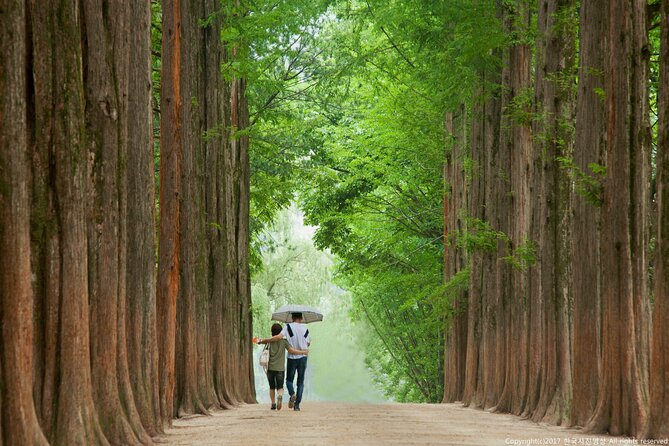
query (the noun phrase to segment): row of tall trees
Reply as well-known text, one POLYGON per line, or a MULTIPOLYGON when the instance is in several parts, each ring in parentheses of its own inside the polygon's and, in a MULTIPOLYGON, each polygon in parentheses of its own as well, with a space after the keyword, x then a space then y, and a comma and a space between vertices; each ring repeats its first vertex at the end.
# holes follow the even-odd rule
POLYGON ((501 65, 480 70, 477 100, 452 109, 445 115, 450 136, 445 159, 445 235, 455 240, 462 235, 487 240, 487 249, 468 249, 460 243, 446 243, 444 272, 447 282, 465 270, 470 277, 468 290, 452 301, 446 341, 444 402, 462 401, 467 405, 522 415, 537 421, 583 426, 587 431, 665 438, 669 435, 667 362, 666 259, 663 194, 667 145, 667 2, 625 1, 520 0, 494 3, 494 9, 509 40, 497 50, 501 65), (658 117, 651 113, 651 102, 659 95, 658 117), (531 29, 536 19, 536 38, 531 29))
POLYGON ((224 20, 242 12, 234 1, 166 0, 156 10, 162 26, 160 109, 160 190, 156 201, 154 167, 151 38, 151 2, 85 0, 38 2, 4 0, 0 4, 0 275, 2 335, 0 346, 0 445, 151 444, 173 417, 255 400, 250 348, 251 326, 248 262, 249 179, 248 138, 241 132, 249 123, 244 79, 222 75, 221 67, 235 58, 243 42, 220 40, 224 20))

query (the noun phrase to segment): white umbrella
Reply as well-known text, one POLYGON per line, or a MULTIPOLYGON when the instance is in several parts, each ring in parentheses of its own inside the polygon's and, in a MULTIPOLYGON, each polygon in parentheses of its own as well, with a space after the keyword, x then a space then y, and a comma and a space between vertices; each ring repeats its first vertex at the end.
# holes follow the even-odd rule
POLYGON ((309 323, 321 321, 323 320, 323 314, 315 308, 303 305, 284 305, 274 312, 271 319, 280 322, 288 323, 292 322, 292 313, 302 313, 303 319, 303 323, 309 323))

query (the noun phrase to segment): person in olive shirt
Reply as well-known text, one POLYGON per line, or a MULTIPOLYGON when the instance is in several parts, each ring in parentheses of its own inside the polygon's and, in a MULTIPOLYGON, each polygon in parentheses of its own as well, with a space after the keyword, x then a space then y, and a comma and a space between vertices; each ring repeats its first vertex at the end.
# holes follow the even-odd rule
MULTIPOLYGON (((285 356, 286 349, 290 354, 299 355, 307 355, 309 350, 300 350, 292 348, 286 339, 282 339, 277 342, 271 342, 269 345, 270 356, 267 375, 270 389, 269 391, 271 402, 271 410, 281 410, 282 404, 284 377, 286 359, 285 356), (275 392, 277 397, 275 404, 275 392)), ((282 326, 276 322, 271 328, 272 335, 275 336, 282 332, 282 326)))

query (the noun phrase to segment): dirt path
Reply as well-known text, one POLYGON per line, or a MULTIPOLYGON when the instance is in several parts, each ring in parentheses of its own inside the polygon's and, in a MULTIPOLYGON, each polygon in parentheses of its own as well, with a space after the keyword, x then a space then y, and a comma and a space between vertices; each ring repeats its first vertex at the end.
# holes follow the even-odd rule
POLYGON ((572 429, 536 424, 513 416, 496 414, 465 408, 457 404, 441 405, 394 404, 372 405, 368 404, 303 403, 302 412, 283 409, 279 412, 269 410, 266 404, 246 405, 234 410, 217 412, 212 416, 177 420, 167 434, 168 444, 179 445, 411 445, 471 445, 482 446, 491 445, 595 445, 610 444, 609 440, 616 442, 614 438, 585 436, 572 429))

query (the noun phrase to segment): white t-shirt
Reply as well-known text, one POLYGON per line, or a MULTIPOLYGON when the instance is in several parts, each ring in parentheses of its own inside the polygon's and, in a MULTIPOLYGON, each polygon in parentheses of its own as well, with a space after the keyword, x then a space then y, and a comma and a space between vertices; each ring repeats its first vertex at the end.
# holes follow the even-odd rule
MULTIPOLYGON (((281 332, 285 339, 287 339, 292 348, 300 350, 306 350, 310 341, 310 337, 305 335, 308 330, 305 324, 293 322, 284 326, 281 332), (291 337, 287 327, 290 326, 293 335, 291 337)), ((297 359, 307 356, 305 355, 295 355, 288 353, 288 359, 297 359)))

